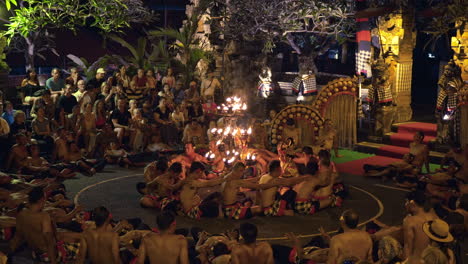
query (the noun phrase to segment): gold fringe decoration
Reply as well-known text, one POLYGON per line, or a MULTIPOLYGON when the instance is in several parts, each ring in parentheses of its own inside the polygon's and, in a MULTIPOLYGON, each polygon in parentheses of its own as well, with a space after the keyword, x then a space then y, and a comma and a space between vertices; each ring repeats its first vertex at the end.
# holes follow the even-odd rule
POLYGON ((465 147, 468 142, 468 105, 466 104, 464 105, 458 106, 461 108, 460 115, 461 113, 460 120, 460 143, 462 147, 465 147))
POLYGON ((343 94, 335 97, 328 105, 325 110, 325 119, 330 119, 332 120, 337 131, 337 141, 339 147, 344 148, 352 148, 357 141, 357 114, 356 99, 353 95, 343 94))

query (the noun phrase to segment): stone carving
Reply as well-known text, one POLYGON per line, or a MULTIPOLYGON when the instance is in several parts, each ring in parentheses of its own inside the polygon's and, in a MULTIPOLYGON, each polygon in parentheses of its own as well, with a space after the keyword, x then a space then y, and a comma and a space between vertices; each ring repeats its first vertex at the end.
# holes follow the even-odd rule
POLYGON ((375 125, 373 131, 375 136, 382 136, 387 133, 391 132, 391 127, 394 121, 394 105, 389 72, 389 66, 383 59, 379 59, 372 64, 372 84, 369 90, 368 100, 371 107, 371 112, 375 120, 375 125))

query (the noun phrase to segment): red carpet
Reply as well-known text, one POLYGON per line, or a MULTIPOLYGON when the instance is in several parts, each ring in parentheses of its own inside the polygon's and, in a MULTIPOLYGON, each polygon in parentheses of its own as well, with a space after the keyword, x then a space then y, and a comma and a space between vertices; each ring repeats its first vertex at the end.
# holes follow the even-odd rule
POLYGON ((425 135, 426 137, 430 136, 432 137, 436 137, 437 135, 437 125, 435 124, 429 123, 413 122, 409 122, 399 125, 398 126, 398 133, 408 133, 413 134, 418 131, 422 131, 425 135))
POLYGON ((419 131, 423 132, 425 136, 424 141, 426 144, 435 139, 437 134, 437 124, 414 122, 411 122, 398 125, 398 133, 390 135, 390 138, 393 146, 409 147, 409 143, 413 141, 413 137, 415 133, 419 131))
POLYGON ((354 175, 361 175, 364 173, 363 169, 363 165, 365 164, 380 165, 384 166, 396 161, 398 161, 398 159, 391 158, 380 156, 373 156, 366 158, 357 160, 343 163, 339 164, 336 165, 339 172, 342 173, 346 173, 354 175))
POLYGON ((390 145, 386 145, 379 148, 376 154, 382 156, 389 157, 393 158, 400 159, 402 158, 404 154, 409 153, 409 148, 390 145))

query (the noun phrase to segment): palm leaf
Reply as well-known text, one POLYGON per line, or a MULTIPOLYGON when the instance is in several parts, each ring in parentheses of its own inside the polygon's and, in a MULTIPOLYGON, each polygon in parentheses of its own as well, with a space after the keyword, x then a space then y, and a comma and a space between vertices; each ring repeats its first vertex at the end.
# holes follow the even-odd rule
POLYGON ((123 39, 115 35, 110 35, 109 38, 114 41, 118 43, 122 46, 128 49, 131 53, 135 60, 138 60, 138 51, 129 43, 123 39))
POLYGON ((85 59, 83 59, 71 54, 68 54, 67 57, 68 58, 71 60, 83 70, 86 70, 87 68, 87 63, 83 60, 85 59))

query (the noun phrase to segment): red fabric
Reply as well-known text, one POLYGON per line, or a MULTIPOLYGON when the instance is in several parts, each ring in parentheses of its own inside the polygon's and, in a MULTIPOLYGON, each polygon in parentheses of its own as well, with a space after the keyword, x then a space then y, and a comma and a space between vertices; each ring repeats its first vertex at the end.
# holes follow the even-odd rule
MULTIPOLYGON (((413 141, 414 133, 395 133, 397 134, 392 134, 390 137, 392 144, 392 145, 401 147, 405 147, 405 148, 409 147, 409 144, 413 141)), ((433 136, 425 136, 424 140, 422 141, 426 144, 428 144, 430 141, 435 140, 435 137, 433 136)))
MULTIPOLYGON (((370 31, 359 31, 356 33, 358 41, 370 41, 371 39, 371 35, 370 31)), ((367 19, 358 19, 356 20, 362 20, 357 22, 364 22, 369 20, 367 19)))
POLYGON ((354 175, 361 175, 364 173, 363 166, 365 164, 370 164, 384 166, 399 160, 392 158, 390 158, 382 156, 373 156, 371 157, 370 157, 353 161, 337 164, 338 171, 341 173, 346 173, 354 175))
POLYGON ((411 123, 407 123, 399 125, 398 126, 398 133, 409 133, 413 134, 418 131, 422 131, 425 135, 426 137, 430 136, 435 137, 437 136, 437 125, 435 124, 429 123, 413 122, 409 122, 411 123))
POLYGON ((380 147, 377 152, 377 155, 393 158, 400 159, 404 156, 403 155, 410 152, 409 148, 397 146, 387 145, 380 147))

